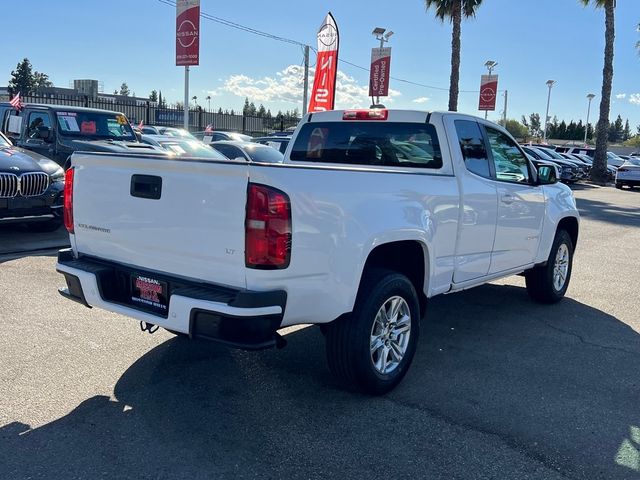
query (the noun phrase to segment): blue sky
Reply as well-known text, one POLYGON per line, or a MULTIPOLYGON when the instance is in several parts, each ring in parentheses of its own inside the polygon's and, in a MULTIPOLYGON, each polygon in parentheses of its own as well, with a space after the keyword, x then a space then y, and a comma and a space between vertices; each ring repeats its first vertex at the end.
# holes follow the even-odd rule
MULTIPOLYGON (((0 45, 0 82, 5 85, 18 61, 27 56, 37 70, 47 73, 57 86, 67 86, 76 77, 102 80, 106 92, 113 92, 124 80, 138 96, 145 96, 155 88, 171 101, 183 98, 183 68, 174 66, 175 9, 156 0, 64 1, 32 0, 20 21, 4 22, 4 40, 0 45)), ((478 90, 486 59, 499 61, 500 88, 509 90, 508 116, 515 119, 532 112, 545 113, 548 78, 558 81, 552 93, 550 114, 566 120, 585 118, 588 92, 596 93, 590 120, 598 117, 604 42, 604 11, 582 6, 575 0, 485 0, 476 18, 463 23, 462 56, 460 90, 478 90)), ((447 89, 449 80, 451 26, 435 19, 432 12, 425 12, 423 0, 282 0, 270 2, 247 0, 228 1, 201 0, 201 11, 258 29, 315 46, 315 33, 327 11, 333 11, 341 34, 340 58, 367 68, 371 49, 376 43, 370 32, 376 25, 393 30, 391 76, 447 89)), ((256 36, 201 19, 201 66, 191 68, 191 95, 198 95, 199 103, 206 106, 205 96, 212 95, 212 108, 241 109, 245 96, 273 110, 301 108, 300 67, 303 59, 301 47, 256 36)), ((633 47, 640 38, 636 28, 640 20, 639 0, 618 0, 616 15, 616 55, 611 117, 629 118, 633 129, 640 124, 640 57, 633 47)), ((414 86, 392 80, 393 96, 385 102, 391 108, 447 109, 447 91, 414 86)), ((368 106, 366 91, 368 72, 346 64, 340 64, 338 107, 368 106)), ((460 94, 459 110, 477 115, 477 92, 460 94)), ((498 111, 489 114, 489 119, 498 119, 502 108, 500 98, 498 111)))

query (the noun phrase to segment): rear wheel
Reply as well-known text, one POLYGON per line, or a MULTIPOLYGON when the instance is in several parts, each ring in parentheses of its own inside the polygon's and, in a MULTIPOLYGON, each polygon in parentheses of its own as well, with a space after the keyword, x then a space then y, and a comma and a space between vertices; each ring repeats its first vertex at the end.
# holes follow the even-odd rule
POLYGON ((622 183, 618 182, 617 181, 615 185, 616 189, 622 189, 623 187, 622 183))
POLYGON ((342 384, 372 394, 382 394, 391 390, 402 380, 412 361, 416 348, 419 332, 420 311, 416 291, 406 276, 386 270, 371 270, 365 273, 354 310, 351 315, 342 317, 327 326, 326 343, 326 351, 329 367, 332 372, 342 384))
POLYGON ((545 265, 535 267, 525 273, 525 277, 527 290, 531 298, 540 303, 553 303, 557 302, 563 298, 568 287, 571 275, 573 255, 573 243, 568 233, 564 230, 559 230, 556 234, 547 263, 545 265))

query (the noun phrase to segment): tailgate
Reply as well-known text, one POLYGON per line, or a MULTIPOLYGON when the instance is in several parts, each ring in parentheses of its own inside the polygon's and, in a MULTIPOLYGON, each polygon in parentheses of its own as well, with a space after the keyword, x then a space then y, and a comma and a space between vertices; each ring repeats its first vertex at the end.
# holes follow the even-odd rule
POLYGON ((144 271, 154 271, 241 288, 246 288, 244 254, 244 227, 246 196, 248 177, 247 164, 238 162, 218 163, 210 161, 173 160, 136 155, 121 156, 110 154, 82 154, 74 154, 72 162, 75 167, 73 205, 75 232, 75 248, 80 253, 140 268, 144 271), (152 185, 161 182, 159 198, 148 198, 159 195, 150 194, 144 184, 149 180, 152 185))

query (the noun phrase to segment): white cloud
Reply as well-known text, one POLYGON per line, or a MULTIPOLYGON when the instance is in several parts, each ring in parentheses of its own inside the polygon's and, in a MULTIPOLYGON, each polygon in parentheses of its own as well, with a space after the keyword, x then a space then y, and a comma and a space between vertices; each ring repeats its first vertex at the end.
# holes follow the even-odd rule
POLYGON ((413 99, 412 102, 420 104, 423 104, 429 101, 431 99, 428 97, 420 97, 413 99))
MULTIPOLYGON (((302 100, 303 92, 303 80, 304 70, 302 66, 296 65, 291 65, 276 73, 275 77, 267 76, 260 78, 253 78, 246 75, 233 75, 224 80, 224 86, 220 89, 242 98, 246 97, 252 102, 283 102, 299 104, 302 100)), ((337 74, 336 97, 336 108, 353 108, 367 106, 371 103, 368 94, 368 85, 359 83, 354 77, 350 76, 339 70, 337 74)), ((389 88, 389 96, 383 100, 388 103, 393 102, 394 98, 402 95, 399 91, 389 88)), ((310 68, 309 88, 312 89, 314 69, 310 68)))
POLYGON ((622 94, 617 94, 615 95, 616 99, 625 99, 627 95, 626 93, 620 93, 622 94))
POLYGON ((635 105, 640 105, 640 93, 634 93, 629 96, 629 102, 635 105))
POLYGON ((208 95, 212 97, 218 96, 221 94, 216 90, 202 90, 202 92, 207 94, 208 95))

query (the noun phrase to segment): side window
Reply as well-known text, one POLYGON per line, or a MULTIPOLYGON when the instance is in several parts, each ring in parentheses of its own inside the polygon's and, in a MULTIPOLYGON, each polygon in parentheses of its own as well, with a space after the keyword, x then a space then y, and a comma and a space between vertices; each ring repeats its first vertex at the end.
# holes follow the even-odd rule
POLYGON ((520 183, 529 183, 530 176, 527 158, 520 151, 515 142, 501 132, 485 126, 485 128, 493 156, 497 180, 520 183))
POLYGON ((22 129, 22 124, 23 118, 14 108, 8 109, 5 113, 5 117, 3 120, 3 124, 4 132, 8 138, 9 138, 15 143, 19 141, 22 129))
POLYGON ((44 127, 51 128, 51 123, 49 115, 47 112, 31 112, 29 115, 28 120, 26 136, 29 138, 38 138, 38 127, 44 127))
POLYGON ((483 177, 490 178, 489 160, 481 130, 478 124, 474 121, 462 120, 456 120, 455 125, 460 147, 467 170, 483 177))

